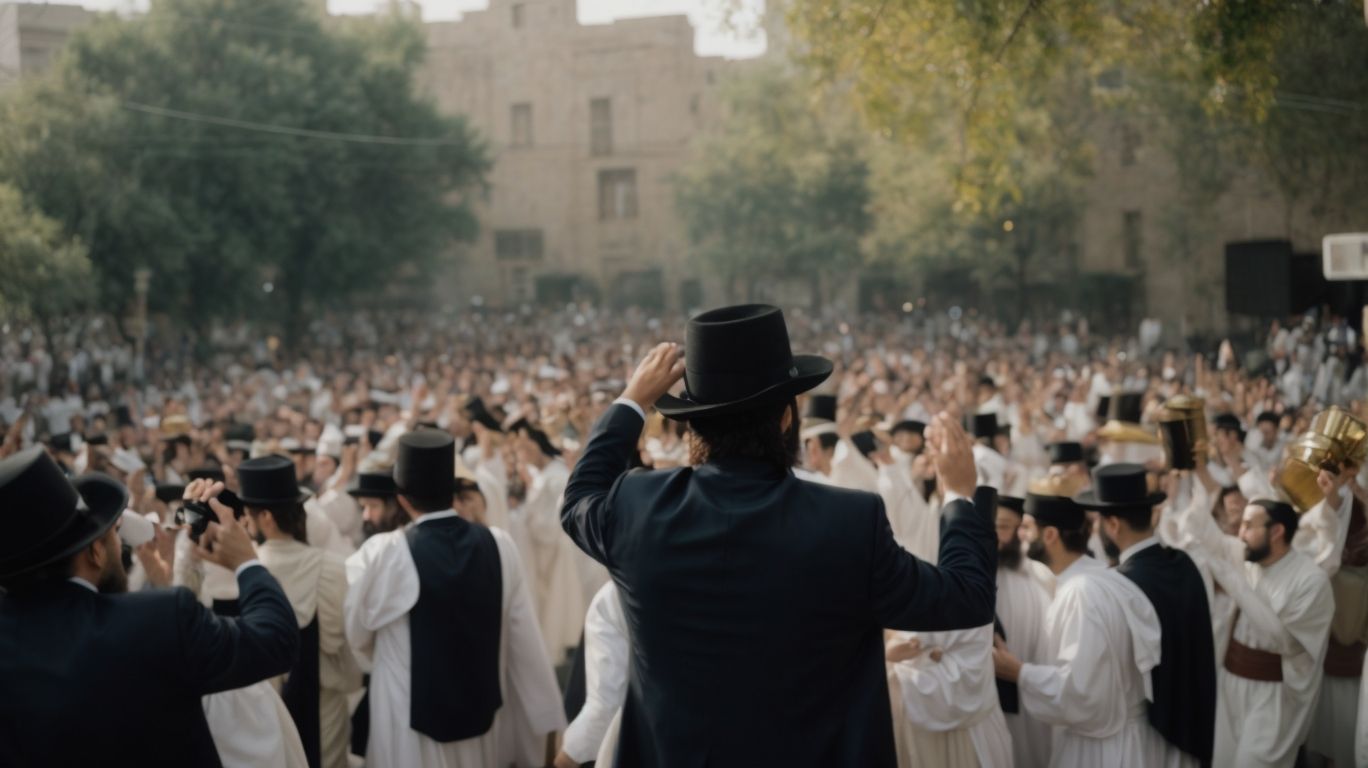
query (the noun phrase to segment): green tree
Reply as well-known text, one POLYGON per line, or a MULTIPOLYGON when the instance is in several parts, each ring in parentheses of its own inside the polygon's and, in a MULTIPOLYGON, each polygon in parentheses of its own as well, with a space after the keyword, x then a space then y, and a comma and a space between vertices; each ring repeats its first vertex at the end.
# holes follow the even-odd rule
POLYGON ((99 276, 102 306, 116 312, 126 305, 137 266, 154 270, 152 306, 200 326, 209 318, 267 312, 283 323, 288 343, 297 343, 306 316, 315 308, 358 291, 377 291, 405 270, 426 270, 452 242, 473 237, 477 227, 472 207, 490 163, 483 145, 462 119, 443 116, 414 90, 414 74, 423 57, 422 31, 415 23, 396 20, 326 23, 309 5, 295 0, 163 0, 133 20, 105 17, 73 37, 54 75, 22 89, 5 104, 0 133, 0 174, 87 244, 99 276), (279 289, 268 297, 260 288, 269 280, 279 289))
POLYGON ((755 298, 756 287, 768 281, 807 277, 814 306, 821 305, 829 288, 841 283, 862 260, 862 241, 871 229, 869 167, 864 155, 864 138, 849 120, 830 113, 828 105, 810 100, 811 91, 796 73, 780 64, 760 64, 728 85, 724 95, 725 116, 719 128, 702 141, 694 158, 677 179, 677 205, 693 247, 721 274, 731 295, 755 298))
POLYGON ((53 319, 83 306, 91 294, 91 266, 84 247, 79 241, 65 236, 59 223, 31 209, 12 186, 0 184, 0 274, 6 276, 0 282, 0 316, 35 319, 47 334, 53 319))

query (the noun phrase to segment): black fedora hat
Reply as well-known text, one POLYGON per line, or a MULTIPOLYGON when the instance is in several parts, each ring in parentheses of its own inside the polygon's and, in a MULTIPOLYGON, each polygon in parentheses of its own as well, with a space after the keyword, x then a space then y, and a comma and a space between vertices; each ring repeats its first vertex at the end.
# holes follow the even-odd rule
POLYGON ((1149 492, 1147 483, 1145 467, 1135 464, 1118 463, 1100 467, 1093 472, 1093 488, 1076 496, 1074 500, 1083 508, 1097 510, 1104 513, 1109 510, 1124 510, 1138 508, 1151 508, 1168 498, 1164 492, 1149 492))
POLYGON ((94 473, 82 476, 79 481, 96 504, 91 504, 65 476, 60 466, 40 447, 33 447, 0 461, 0 513, 7 518, 6 533, 0 540, 0 579, 20 576, 73 555, 108 531, 127 507, 127 491, 117 492, 122 486, 110 478, 94 473))
POLYGON ((1039 526, 1050 526, 1065 531, 1071 531, 1081 529, 1087 519, 1085 509, 1072 499, 1065 497, 1028 493, 1023 505, 1024 513, 1032 516, 1039 526))
POLYGON ((803 415, 803 419, 811 419, 832 422, 836 421, 837 413, 837 399, 835 395, 823 394, 814 394, 809 396, 803 415))
POLYGON ((397 490, 392 473, 388 472, 363 472, 355 475, 349 483, 347 489, 347 493, 356 498, 368 497, 373 498, 382 498, 391 497, 397 495, 397 490))
POLYGON ((420 499, 443 499, 452 494, 452 482, 455 466, 455 446, 453 437, 445 431, 427 429, 404 434, 399 438, 397 459, 393 471, 393 479, 399 494, 420 499))
POLYGON ((997 507, 1004 508, 1014 511, 1018 516, 1024 514, 1025 498, 999 495, 997 498, 997 507))
POLYGON ((1049 464, 1079 463, 1086 461, 1082 443, 1067 441, 1051 443, 1049 447, 1050 455, 1049 464))
POLYGON ((993 438, 998 434, 998 426, 996 414, 992 412, 967 415, 962 419, 965 430, 971 434, 974 439, 993 438))
POLYGON ((296 468, 292 461, 282 456, 270 455, 243 462, 237 469, 240 491, 238 495, 244 505, 255 507, 265 507, 303 502, 309 496, 299 488, 296 478, 296 468))
POLYGON ((829 377, 833 369, 833 363, 824 357, 792 354, 786 323, 781 310, 773 306, 756 304, 727 307, 701 313, 689 321, 686 330, 684 388, 682 396, 663 395, 656 404, 657 410, 667 417, 684 420, 724 415, 790 399, 817 386, 829 377))

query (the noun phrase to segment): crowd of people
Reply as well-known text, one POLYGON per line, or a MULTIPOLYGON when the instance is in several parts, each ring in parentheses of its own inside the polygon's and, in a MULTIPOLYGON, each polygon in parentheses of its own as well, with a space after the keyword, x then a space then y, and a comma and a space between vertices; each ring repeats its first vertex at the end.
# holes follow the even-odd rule
MULTIPOLYGON (((603 461, 604 424, 638 436, 618 470, 703 467, 725 442, 687 402, 624 400, 642 359, 698 331, 687 319, 573 306, 552 312, 368 313, 319 317, 296 351, 246 325, 218 329, 201 341, 154 335, 142 352, 98 318, 70 321, 52 336, 8 325, 0 339, 0 514, 117 518, 117 538, 80 539, 68 526, 17 523, 20 544, 0 546, 0 654, 5 674, 74 643, 35 606, 53 561, 35 565, 29 546, 67 536, 60 578, 101 593, 192 595, 206 614, 136 603, 160 628, 128 628, 120 638, 191 666, 174 689, 198 699, 203 725, 186 724, 168 764, 383 766, 625 765, 672 742, 626 702, 672 694, 639 690, 644 656, 670 644, 650 623, 658 601, 697 598, 663 567, 634 562, 604 538, 603 522, 632 515, 579 504, 625 504, 626 482, 588 495, 585 478, 603 461)), ((951 521, 955 505, 987 506, 996 530, 996 600, 990 621, 934 623, 884 608, 882 665, 897 765, 1001 766, 1368 765, 1368 690, 1362 684, 1368 632, 1368 478, 1357 465, 1318 476, 1319 503, 1294 507, 1279 480, 1286 447, 1332 404, 1364 417, 1368 372, 1354 329, 1338 317, 1274 323, 1257 348, 1169 349, 1150 322, 1132 337, 1098 336, 1078 317, 1013 329, 973 315, 794 313, 786 318, 792 349, 818 351, 832 366, 792 415, 794 479, 877 496, 894 542, 927 566, 965 567, 951 521), (1157 426, 1167 403, 1182 395, 1201 398, 1211 440, 1191 469, 1173 469, 1157 426)), ((4 698, 0 764, 41 764, 30 745, 88 749, 59 725, 28 733, 27 699, 51 700, 61 680, 110 698, 99 707, 167 706, 150 691, 116 691, 89 660, 4 698)), ((684 616, 667 622, 676 642, 727 643, 734 626, 698 630, 684 616)), ((771 755, 793 754, 769 732, 754 735, 771 755)), ((740 568, 709 548, 708 572, 740 568)), ((661 505, 665 488, 638 492, 639 506, 661 505)), ((702 739, 714 721, 678 715, 702 739)), ((700 399, 701 376, 684 373, 684 389, 700 399)), ((673 690, 709 681, 694 668, 673 690)), ((712 749, 752 755, 753 748, 718 742, 712 749)), ((71 634, 102 632, 98 615, 71 634)))

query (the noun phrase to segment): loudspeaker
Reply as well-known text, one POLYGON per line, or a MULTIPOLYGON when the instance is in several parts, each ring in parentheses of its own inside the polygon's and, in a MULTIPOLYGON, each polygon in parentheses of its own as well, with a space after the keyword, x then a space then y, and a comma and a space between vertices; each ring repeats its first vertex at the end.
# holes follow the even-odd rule
POLYGON ((1293 313, 1292 305, 1293 272, 1291 242, 1284 240, 1263 240, 1259 241, 1228 242, 1225 247, 1226 287, 1226 312, 1266 318, 1284 318, 1293 313))

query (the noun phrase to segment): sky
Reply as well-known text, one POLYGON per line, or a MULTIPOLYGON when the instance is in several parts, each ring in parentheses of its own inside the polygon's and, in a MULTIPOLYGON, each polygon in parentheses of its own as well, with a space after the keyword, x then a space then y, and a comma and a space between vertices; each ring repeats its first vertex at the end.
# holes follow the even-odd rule
MULTIPOLYGON (((620 18, 686 14, 696 29, 695 48, 699 55, 745 58, 758 56, 765 51, 765 35, 759 28, 758 19, 764 8, 764 0, 578 0, 578 14, 581 24, 604 24, 620 18), (739 9, 732 17, 733 24, 727 24, 727 11, 730 7, 739 9)), ((490 0, 419 0, 425 20, 457 20, 466 11, 487 9, 490 0)), ((386 4, 385 0, 329 0, 329 10, 335 14, 369 13, 382 4, 386 4)), ((64 0, 79 3, 90 9, 127 11, 145 7, 147 0, 64 0)))

